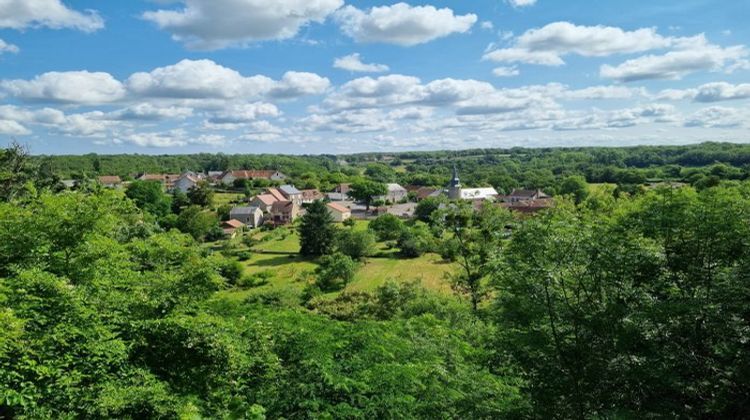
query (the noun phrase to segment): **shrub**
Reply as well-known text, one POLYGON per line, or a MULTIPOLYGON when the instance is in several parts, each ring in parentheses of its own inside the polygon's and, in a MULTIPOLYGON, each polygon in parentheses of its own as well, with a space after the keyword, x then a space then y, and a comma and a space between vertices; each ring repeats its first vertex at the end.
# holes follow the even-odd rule
POLYGON ((391 214, 384 214, 371 221, 368 228, 375 233, 380 241, 395 240, 399 238, 404 227, 403 221, 396 216, 391 214))

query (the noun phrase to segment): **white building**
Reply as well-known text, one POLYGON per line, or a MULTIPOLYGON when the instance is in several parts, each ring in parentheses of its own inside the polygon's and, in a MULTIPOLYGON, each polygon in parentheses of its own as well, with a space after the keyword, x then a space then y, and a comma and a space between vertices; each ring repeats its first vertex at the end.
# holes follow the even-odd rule
POLYGON ((335 222, 342 222, 350 218, 351 218, 351 210, 341 205, 334 203, 328 203, 327 208, 329 212, 333 218, 335 222))
POLYGON ((398 184, 394 183, 387 183, 387 191, 386 195, 376 197, 377 200, 390 201, 388 202, 394 203, 398 202, 404 199, 408 196, 408 191, 403 187, 398 184))
POLYGON ((199 181, 198 177, 187 173, 180 176, 180 178, 175 181, 174 185, 174 189, 186 193, 192 188, 196 187, 199 181))
POLYGON ((260 208, 256 207, 236 207, 230 210, 230 219, 234 219, 238 220, 248 226, 252 228, 258 227, 262 224, 263 220, 263 212, 260 208))

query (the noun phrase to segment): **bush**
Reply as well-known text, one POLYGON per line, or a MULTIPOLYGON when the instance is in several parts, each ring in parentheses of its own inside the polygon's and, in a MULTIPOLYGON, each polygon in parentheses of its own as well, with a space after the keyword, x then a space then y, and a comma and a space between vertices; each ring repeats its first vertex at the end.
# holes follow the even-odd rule
POLYGON ((246 261, 252 258, 252 253, 249 251, 241 251, 236 254, 238 260, 241 261, 246 261))
POLYGON ((227 280, 229 284, 233 285, 237 285, 244 271, 244 268, 242 264, 236 261, 228 259, 226 259, 219 265, 219 274, 227 280))
POLYGON ((319 266, 315 271, 316 279, 315 285, 323 291, 328 292, 343 289, 354 277, 357 267, 356 262, 348 256, 340 253, 336 253, 322 257, 319 266))
POLYGON ((404 222, 396 216, 391 214, 384 214, 371 221, 369 225, 369 229, 376 233, 379 241, 395 240, 399 238, 404 228, 404 222))
POLYGON ((337 234, 336 246, 339 252, 350 257, 355 260, 359 260, 372 255, 375 251, 375 236, 369 231, 355 231, 346 229, 348 230, 340 230, 337 234))

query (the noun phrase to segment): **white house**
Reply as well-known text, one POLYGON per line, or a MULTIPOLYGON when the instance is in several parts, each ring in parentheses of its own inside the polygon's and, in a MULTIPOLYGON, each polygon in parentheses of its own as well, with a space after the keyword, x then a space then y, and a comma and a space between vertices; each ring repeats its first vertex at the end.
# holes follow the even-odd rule
POLYGON ((336 222, 342 222, 350 218, 351 218, 351 210, 345 207, 335 203, 328 203, 327 206, 328 211, 336 222))
POLYGON ((174 185, 174 189, 186 193, 193 187, 197 186, 199 180, 196 176, 187 173, 180 176, 180 178, 175 181, 174 185))
POLYGON ((236 207, 230 210, 230 219, 238 220, 248 226, 252 228, 258 227, 262 224, 263 218, 263 212, 260 208, 256 207, 236 207))
POLYGON ((376 199, 387 201, 394 203, 398 202, 406 198, 409 192, 403 187, 398 184, 394 183, 386 183, 387 189, 387 193, 383 196, 376 197, 376 199))
POLYGON ((296 188, 292 185, 281 185, 278 189, 286 200, 292 201, 296 205, 301 205, 303 200, 303 193, 296 188))
POLYGON ((269 194, 260 194, 251 199, 249 203, 251 207, 257 207, 261 209, 265 213, 270 211, 272 206, 277 200, 273 195, 269 194))
POLYGON ((278 171, 268 170, 236 170, 234 171, 226 171, 221 177, 221 182, 226 185, 232 185, 235 180, 240 179, 252 180, 253 179, 264 179, 272 181, 280 181, 286 179, 286 175, 278 171))
POLYGON ((493 200, 498 196, 498 192, 494 188, 490 187, 488 188, 462 188, 460 191, 460 198, 463 200, 493 200))

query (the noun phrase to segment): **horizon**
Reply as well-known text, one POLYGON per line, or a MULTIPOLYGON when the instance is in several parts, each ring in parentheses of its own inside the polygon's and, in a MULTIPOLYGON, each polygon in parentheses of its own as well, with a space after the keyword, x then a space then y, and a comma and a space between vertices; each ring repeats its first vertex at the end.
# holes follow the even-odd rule
POLYGON ((35 155, 184 155, 200 153, 314 155, 339 155, 507 148, 678 146, 709 142, 748 143, 750 135, 750 29, 742 22, 746 14, 742 2, 669 1, 632 7, 632 2, 617 0, 591 7, 592 1, 572 0, 563 4, 549 0, 489 0, 471 3, 454 0, 397 1, 277 0, 273 6, 253 0, 141 0, 108 4, 92 0, 14 0, 0 4, 0 147, 14 140, 27 145, 35 155))

